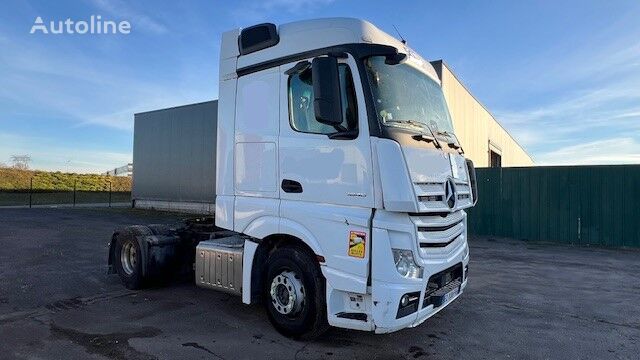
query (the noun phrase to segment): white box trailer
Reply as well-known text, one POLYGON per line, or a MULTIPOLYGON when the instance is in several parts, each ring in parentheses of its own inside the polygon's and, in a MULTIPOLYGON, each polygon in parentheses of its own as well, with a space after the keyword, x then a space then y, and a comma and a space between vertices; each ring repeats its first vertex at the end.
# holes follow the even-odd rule
POLYGON ((438 77, 432 65, 403 43, 363 20, 336 18, 304 21, 277 26, 267 23, 223 33, 220 56, 219 97, 214 135, 212 117, 204 110, 200 122, 181 122, 181 108, 136 115, 134 197, 137 206, 176 208, 176 204, 198 204, 197 210, 213 211, 213 216, 187 220, 178 226, 138 225, 116 230, 111 239, 109 257, 110 271, 117 273, 128 288, 139 289, 152 280, 183 273, 193 277, 196 285, 240 295, 245 304, 263 303, 274 327, 287 336, 311 339, 331 326, 386 333, 418 325, 459 297, 468 283, 467 209, 477 201, 474 170, 455 134, 438 77))

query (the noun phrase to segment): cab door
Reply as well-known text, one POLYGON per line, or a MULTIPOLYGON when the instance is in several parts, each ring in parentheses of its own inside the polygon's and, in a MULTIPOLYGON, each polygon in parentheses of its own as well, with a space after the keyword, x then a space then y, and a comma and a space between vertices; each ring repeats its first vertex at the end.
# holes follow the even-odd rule
POLYGON ((281 201, 280 210, 282 224, 291 221, 302 226, 309 231, 322 248, 327 267, 340 276, 348 276, 357 281, 344 281, 344 285, 331 284, 349 291, 365 291, 368 272, 369 246, 369 221, 374 204, 371 150, 363 93, 354 59, 350 57, 339 60, 339 71, 343 121, 340 126, 334 127, 318 122, 314 115, 313 80, 311 74, 311 59, 291 63, 280 67, 281 83, 279 154, 279 181, 281 201), (351 136, 334 136, 340 130, 350 132, 351 136), (354 248, 354 241, 365 243, 354 248))

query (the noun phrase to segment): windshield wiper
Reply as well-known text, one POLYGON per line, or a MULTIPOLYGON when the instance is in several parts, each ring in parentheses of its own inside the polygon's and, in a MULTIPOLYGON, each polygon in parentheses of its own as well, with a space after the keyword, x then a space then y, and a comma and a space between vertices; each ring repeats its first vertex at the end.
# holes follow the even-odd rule
POLYGON ((437 134, 439 135, 443 135, 447 137, 452 138, 456 141, 452 142, 447 142, 449 146, 457 150, 459 149, 463 154, 464 152, 459 140, 455 134, 447 131, 438 131, 437 134))
POLYGON ((429 131, 430 135, 426 134, 422 134, 413 136, 414 139, 427 141, 434 142, 437 148, 442 148, 442 147, 430 126, 421 122, 413 120, 386 120, 385 123, 392 123, 407 124, 424 129, 426 128, 429 131))

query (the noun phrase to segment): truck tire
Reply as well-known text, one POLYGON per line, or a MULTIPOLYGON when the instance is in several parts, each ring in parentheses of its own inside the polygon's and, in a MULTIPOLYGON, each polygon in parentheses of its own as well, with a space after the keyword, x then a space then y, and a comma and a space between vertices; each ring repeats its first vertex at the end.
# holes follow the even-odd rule
POLYGON ((329 327, 327 322, 325 292, 325 281, 322 275, 316 259, 309 251, 300 247, 283 247, 276 250, 270 255, 267 265, 267 277, 265 283, 265 305, 269 319, 275 328, 282 334, 288 337, 305 340, 314 338, 325 332, 329 327))
POLYGON ((129 230, 118 234, 115 245, 114 254, 114 265, 116 271, 126 288, 133 290, 143 288, 145 283, 142 271, 142 252, 138 242, 133 234, 129 230))

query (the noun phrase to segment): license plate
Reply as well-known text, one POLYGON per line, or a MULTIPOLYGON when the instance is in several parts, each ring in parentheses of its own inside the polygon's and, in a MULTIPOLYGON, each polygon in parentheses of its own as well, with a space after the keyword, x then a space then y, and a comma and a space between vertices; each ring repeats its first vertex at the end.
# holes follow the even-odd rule
POLYGON ((459 292, 459 288, 457 288, 447 293, 443 296, 443 301, 441 302, 445 303, 447 302, 456 296, 459 292))

